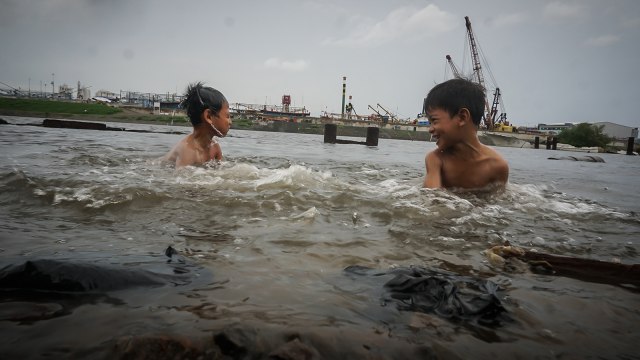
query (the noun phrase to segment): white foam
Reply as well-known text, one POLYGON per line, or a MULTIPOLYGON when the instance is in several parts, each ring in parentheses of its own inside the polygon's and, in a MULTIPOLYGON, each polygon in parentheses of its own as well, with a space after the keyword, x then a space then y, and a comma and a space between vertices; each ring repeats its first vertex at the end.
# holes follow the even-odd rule
POLYGON ((314 219, 319 213, 319 212, 315 206, 314 206, 302 213, 293 215, 289 218, 293 219, 314 219))
POLYGON ((579 198, 570 195, 557 192, 544 185, 530 185, 532 184, 519 185, 511 184, 507 189, 507 194, 505 200, 510 200, 513 204, 514 209, 521 210, 534 210, 549 213, 556 213, 560 215, 604 215, 618 217, 625 217, 627 215, 599 204, 595 203, 589 203, 579 198))

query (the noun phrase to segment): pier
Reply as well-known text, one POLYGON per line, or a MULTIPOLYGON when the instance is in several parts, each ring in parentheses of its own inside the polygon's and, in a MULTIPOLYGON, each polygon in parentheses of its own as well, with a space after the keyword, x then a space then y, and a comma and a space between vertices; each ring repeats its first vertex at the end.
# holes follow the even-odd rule
POLYGON ((359 144, 369 146, 378 146, 378 141, 380 130, 378 127, 367 127, 366 139, 364 142, 351 140, 339 139, 337 137, 337 132, 338 126, 335 124, 325 124, 324 131, 324 143, 343 144, 359 144))

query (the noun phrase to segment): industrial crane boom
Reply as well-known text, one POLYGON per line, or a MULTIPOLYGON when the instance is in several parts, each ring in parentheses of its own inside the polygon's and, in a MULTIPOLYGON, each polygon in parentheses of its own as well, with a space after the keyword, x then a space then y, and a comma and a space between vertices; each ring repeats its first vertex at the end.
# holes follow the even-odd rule
POLYGON ((485 103, 486 113, 484 121, 485 125, 488 129, 492 129, 494 124, 492 120, 490 119, 491 115, 491 111, 486 95, 486 87, 485 87, 483 74, 477 47, 471 24, 468 16, 465 16, 465 20, 470 46, 473 64, 474 75, 478 84, 480 85, 485 92, 485 103))
POLYGON ((369 108, 375 112, 378 116, 382 117, 382 114, 379 113, 381 112, 379 112, 374 108, 370 105, 368 105, 369 108))
POLYGON ((355 112, 355 107, 353 106, 351 102, 350 102, 346 105, 346 109, 347 113, 351 114, 349 113, 353 112, 356 117, 358 116, 356 110, 355 112))
POLYGON ((495 120, 498 109, 499 102, 501 97, 500 90, 499 88, 496 88, 492 105, 490 113, 488 115, 489 122, 492 124, 495 124, 495 120))
POLYGON ((468 16, 465 16, 466 27, 470 45, 473 64, 473 71, 478 83, 482 86, 483 90, 485 87, 484 82, 484 78, 481 69, 482 69, 480 61, 476 43, 472 28, 471 23, 468 16))
POLYGON ((446 55, 446 59, 452 70, 454 78, 458 79, 462 78, 462 77, 458 69, 455 64, 454 64, 450 55, 446 55))
POLYGON ((388 111, 378 103, 377 102, 377 106, 381 108, 393 121, 395 118, 395 116, 388 111))

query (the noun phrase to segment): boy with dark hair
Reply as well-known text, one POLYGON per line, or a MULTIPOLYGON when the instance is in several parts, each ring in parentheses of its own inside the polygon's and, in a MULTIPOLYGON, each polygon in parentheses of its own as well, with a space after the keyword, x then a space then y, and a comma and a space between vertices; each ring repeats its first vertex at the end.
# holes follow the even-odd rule
POLYGON ((507 162, 494 150, 480 143, 476 133, 483 115, 485 98, 483 89, 478 85, 470 81, 462 79, 453 79, 437 85, 430 91, 424 102, 424 111, 430 122, 429 132, 436 141, 437 149, 430 152, 425 156, 426 175, 423 187, 432 188, 479 189, 494 185, 503 186, 508 182, 509 168, 507 162))
POLYGON ((187 114, 193 126, 193 133, 182 139, 168 154, 164 156, 163 160, 174 163, 176 168, 202 164, 211 160, 222 160, 221 148, 215 137, 225 137, 230 128, 231 122, 228 102, 222 93, 210 87, 204 87, 201 81, 188 86, 184 99, 181 105, 186 108, 187 114))

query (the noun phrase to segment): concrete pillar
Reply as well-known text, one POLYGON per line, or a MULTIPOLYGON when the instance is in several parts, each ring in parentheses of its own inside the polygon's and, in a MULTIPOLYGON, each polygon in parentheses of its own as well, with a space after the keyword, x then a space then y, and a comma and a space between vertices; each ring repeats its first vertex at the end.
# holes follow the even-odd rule
POLYGON ((633 154, 634 142, 634 137, 629 137, 628 139, 627 150, 626 154, 628 155, 632 155, 633 154))
POLYGON ((324 133, 324 143, 336 143, 337 133, 337 125, 335 124, 325 124, 324 133))
POLYGON ((368 127, 367 129, 366 144, 368 146, 378 146, 379 130, 381 130, 377 127, 368 127))

